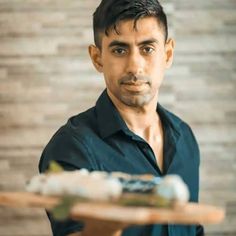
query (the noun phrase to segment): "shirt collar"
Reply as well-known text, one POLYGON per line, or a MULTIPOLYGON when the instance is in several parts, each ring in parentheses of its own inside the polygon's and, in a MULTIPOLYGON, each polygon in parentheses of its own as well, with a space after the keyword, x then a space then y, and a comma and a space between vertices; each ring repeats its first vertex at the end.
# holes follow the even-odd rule
MULTIPOLYGON (((107 93, 107 90, 105 89, 98 99, 96 103, 96 110, 98 122, 98 128, 103 139, 119 131, 122 131, 127 134, 131 134, 131 133, 121 116, 109 97, 107 93)), ((177 140, 180 134, 180 125, 182 122, 180 119, 165 109, 158 103, 157 106, 157 111, 160 116, 162 122, 165 127, 170 127, 172 131, 172 134, 175 140, 177 140)))
POLYGON ((169 129, 171 131, 171 135, 173 138, 175 143, 178 139, 181 134, 181 127, 180 127, 183 122, 183 121, 172 113, 167 110, 164 108, 158 103, 157 106, 157 111, 160 117, 162 123, 164 127, 169 129))
POLYGON ((128 128, 126 124, 120 115, 118 111, 112 102, 107 93, 107 90, 104 90, 100 97, 98 99, 96 103, 96 108, 98 123, 98 128, 103 139, 117 132, 122 130, 124 131, 128 129, 128 128))

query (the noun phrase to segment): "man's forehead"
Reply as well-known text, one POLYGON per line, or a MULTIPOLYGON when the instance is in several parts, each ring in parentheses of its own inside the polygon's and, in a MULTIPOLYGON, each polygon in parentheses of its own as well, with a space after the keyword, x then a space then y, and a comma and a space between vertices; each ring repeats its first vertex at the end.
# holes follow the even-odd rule
POLYGON ((119 22, 116 26, 117 27, 111 27, 109 30, 107 35, 103 34, 102 36, 103 40, 108 41, 118 40, 121 41, 132 41, 134 40, 138 42, 136 43, 150 39, 150 38, 155 39, 158 41, 164 40, 164 31, 157 21, 157 19, 153 17, 146 17, 148 18, 143 18, 138 20, 135 26, 135 21, 133 20, 123 20, 119 22))

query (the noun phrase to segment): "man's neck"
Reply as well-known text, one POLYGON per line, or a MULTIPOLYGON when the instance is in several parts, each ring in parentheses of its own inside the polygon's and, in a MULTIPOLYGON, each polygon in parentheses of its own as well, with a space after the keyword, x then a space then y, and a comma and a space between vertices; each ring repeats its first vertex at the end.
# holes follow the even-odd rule
POLYGON ((151 147, 155 155, 157 164, 161 171, 163 171, 163 145, 164 147, 163 129, 161 121, 157 112, 156 111, 157 102, 158 98, 158 93, 152 100, 148 105, 139 108, 128 106, 121 102, 112 95, 108 93, 109 96, 118 110, 128 127, 132 131, 137 135, 144 139, 151 147))
POLYGON ((161 125, 159 117, 156 111, 158 96, 154 97, 150 103, 142 107, 135 107, 129 106, 121 102, 117 99, 111 94, 108 93, 109 96, 121 115, 129 129, 144 139, 148 142, 153 142, 156 136, 156 134, 160 132, 160 125, 161 125))

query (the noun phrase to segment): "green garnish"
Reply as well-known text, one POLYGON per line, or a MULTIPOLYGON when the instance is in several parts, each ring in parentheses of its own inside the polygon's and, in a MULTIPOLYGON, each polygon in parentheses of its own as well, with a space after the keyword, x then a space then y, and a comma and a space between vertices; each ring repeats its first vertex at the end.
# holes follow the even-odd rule
POLYGON ((49 165, 49 167, 48 172, 51 173, 59 173, 64 171, 63 167, 60 165, 55 161, 51 161, 49 165))

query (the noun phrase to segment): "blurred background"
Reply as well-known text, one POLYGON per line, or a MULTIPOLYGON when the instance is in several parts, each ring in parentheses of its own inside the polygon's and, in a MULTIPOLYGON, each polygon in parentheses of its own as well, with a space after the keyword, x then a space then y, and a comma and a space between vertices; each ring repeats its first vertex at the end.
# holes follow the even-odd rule
MULTIPOLYGON (((39 158, 43 148, 57 129, 66 122, 69 117, 85 110, 94 105, 97 98, 104 88, 104 83, 101 75, 97 74, 90 61, 87 51, 87 45, 93 42, 92 31, 92 14, 101 0, 0 0, 0 191, 24 191, 25 183, 29 178, 38 173, 37 167, 39 158)), ((167 73, 160 97, 160 103, 181 117, 190 124, 199 142, 201 151, 201 179, 200 202, 220 206, 226 208, 226 220, 220 225, 206 226, 207 236, 236 236, 236 104, 236 0, 171 0, 167 1, 161 0, 169 18, 170 35, 176 39, 175 61, 172 67, 167 73)), ((0 207, 0 236, 47 236, 51 235, 49 224, 44 211, 40 209, 8 209, 0 207)))

